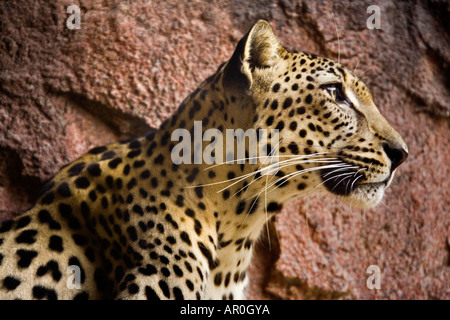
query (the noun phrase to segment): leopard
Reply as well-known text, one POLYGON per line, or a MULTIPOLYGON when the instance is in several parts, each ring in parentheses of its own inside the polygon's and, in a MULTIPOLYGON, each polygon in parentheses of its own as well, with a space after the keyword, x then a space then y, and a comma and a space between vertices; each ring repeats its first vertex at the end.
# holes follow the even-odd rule
POLYGON ((331 194, 354 208, 368 209, 380 203, 398 168, 408 157, 408 148, 401 136, 381 114, 368 87, 351 71, 338 62, 308 52, 288 50, 280 42, 267 20, 256 21, 238 43, 229 60, 221 64, 215 73, 204 80, 158 128, 138 137, 95 148, 61 169, 43 188, 34 206, 13 219, 4 221, 0 226, 0 295, 1 299, 72 300, 94 299, 143 300, 176 299, 196 300, 207 299, 245 299, 253 250, 269 220, 277 215, 287 202, 314 194, 331 194), (176 129, 194 134, 199 122, 202 135, 211 129, 223 134, 228 130, 264 130, 271 133, 257 136, 256 145, 266 152, 259 156, 250 151, 251 141, 244 136, 244 152, 238 157, 237 147, 229 149, 217 142, 210 158, 192 162, 196 151, 211 145, 212 140, 188 141, 181 157, 192 161, 180 161, 176 151, 181 142, 173 137, 176 129))

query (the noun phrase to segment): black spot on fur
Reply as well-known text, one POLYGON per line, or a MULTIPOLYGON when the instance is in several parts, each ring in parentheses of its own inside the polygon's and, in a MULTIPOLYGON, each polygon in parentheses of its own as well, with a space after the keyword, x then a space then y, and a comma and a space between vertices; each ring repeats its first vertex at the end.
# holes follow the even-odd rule
POLYGON ((118 157, 108 162, 108 167, 112 168, 110 169, 115 169, 117 168, 119 164, 121 164, 123 160, 120 158, 118 157))
POLYGON ((158 283, 159 286, 163 293, 166 298, 170 298, 170 292, 167 284, 164 280, 160 280, 158 283))
POLYGON ((140 174, 140 178, 142 179, 146 179, 150 177, 150 172, 149 170, 145 170, 140 174))
POLYGON ((227 200, 228 199, 230 195, 230 191, 228 190, 224 190, 224 193, 223 191, 222 195, 224 199, 225 200, 227 200))
POLYGON ((107 150, 107 148, 103 146, 99 146, 101 147, 96 147, 90 150, 88 153, 96 155, 97 154, 103 153, 103 152, 107 150))
POLYGON ((203 199, 203 187, 201 186, 196 186, 194 189, 197 196, 197 197, 201 199, 202 197, 203 199))
POLYGON ((22 231, 15 239, 16 243, 21 244, 32 244, 36 242, 36 241, 35 237, 38 232, 37 230, 29 229, 28 230, 22 231))
POLYGON ((46 298, 49 300, 57 300, 57 296, 56 292, 52 289, 49 289, 39 285, 37 285, 33 287, 32 292, 34 298, 39 300, 42 299, 46 298))
POLYGON ((127 184, 127 189, 130 190, 137 185, 137 180, 134 178, 132 178, 127 184))
POLYGON ((74 296, 73 300, 88 300, 89 298, 89 294, 87 292, 83 291, 83 292, 78 293, 74 296))
POLYGON ((179 207, 183 207, 184 205, 184 197, 181 195, 177 195, 176 201, 175 204, 179 207))
POLYGON ((101 175, 101 171, 100 166, 98 163, 92 163, 94 164, 90 164, 87 168, 87 172, 91 175, 95 177, 97 177, 101 175))
POLYGON ((160 300, 159 296, 156 293, 151 287, 147 286, 146 285, 145 292, 147 300, 160 300))
POLYGON ((28 268, 30 265, 32 261, 38 254, 38 252, 34 250, 28 250, 20 249, 16 251, 16 253, 19 258, 17 265, 21 268, 28 268))
POLYGON ((102 154, 101 160, 108 160, 113 158, 116 154, 114 151, 110 150, 102 154))
POLYGON ((236 208, 236 214, 242 214, 240 213, 244 212, 246 205, 245 201, 241 200, 238 204, 236 208))
POLYGON ((194 217, 195 215, 195 213, 192 209, 188 208, 185 210, 186 215, 190 217, 194 217))
POLYGON ((48 227, 52 230, 59 230, 61 229, 61 225, 56 221, 55 221, 47 210, 43 209, 44 210, 40 210, 38 214, 38 218, 41 223, 48 224, 48 227))
POLYGON ((173 289, 173 293, 175 298, 175 300, 184 300, 184 297, 182 292, 178 287, 174 287, 173 289))
POLYGON ((137 204, 135 204, 132 209, 132 211, 140 215, 141 216, 145 215, 144 214, 144 212, 141 206, 137 204))
POLYGON ((199 235, 201 234, 202 226, 199 220, 195 219, 194 222, 194 229, 198 236, 199 235))
POLYGON ((135 227, 131 226, 130 225, 127 229, 127 232, 129 236, 131 241, 136 241, 137 239, 137 233, 135 227))
POLYGON ((109 208, 108 207, 108 200, 106 196, 103 196, 101 200, 102 207, 105 209, 109 208))
POLYGON ((52 203, 54 199, 54 195, 53 192, 50 192, 46 194, 42 197, 41 202, 41 204, 48 205, 52 203))
POLYGON ((281 210, 282 206, 276 202, 270 202, 267 207, 267 211, 270 212, 277 212, 281 210))
POLYGON ((70 189, 69 185, 65 182, 63 182, 58 186, 57 190, 60 195, 64 197, 70 197, 72 195, 70 189))
POLYGON ((85 189, 89 187, 90 185, 90 184, 89 180, 85 177, 79 177, 75 180, 75 184, 77 188, 81 189, 85 189))
POLYGON ((308 132, 304 129, 302 129, 301 131, 300 129, 299 136, 303 138, 306 137, 307 133, 308 132))
POLYGON ((198 246, 200 250, 203 255, 207 260, 209 265, 209 268, 212 269, 216 268, 218 264, 217 261, 213 260, 212 254, 210 250, 201 242, 198 242, 198 246))
POLYGON ((143 167, 145 165, 145 161, 143 160, 138 160, 133 163, 133 168, 135 168, 135 169, 143 167))
POLYGON ((126 164, 123 169, 123 173, 126 177, 128 175, 131 169, 130 165, 128 164, 126 164))
POLYGON ((51 275, 54 281, 58 282, 61 278, 62 277, 62 273, 60 272, 58 262, 54 260, 50 260, 47 264, 39 267, 36 273, 37 276, 41 277, 45 275, 49 272, 51 272, 51 275))
POLYGON ((4 221, 4 222, 0 224, 0 233, 2 233, 10 231, 10 230, 13 225, 14 221, 12 220, 8 220, 4 221))
POLYGON ((166 267, 162 267, 160 270, 162 274, 166 277, 169 277, 171 273, 170 272, 166 267))
POLYGON ((68 172, 69 176, 70 177, 74 176, 79 175, 84 168, 85 167, 85 163, 83 162, 75 164, 73 166, 69 168, 68 172))
POLYGON ((297 123, 298 122, 294 121, 289 124, 289 128, 291 131, 295 131, 297 128, 297 123))
POLYGON ((312 98, 311 94, 308 94, 305 99, 305 102, 309 104, 312 102, 312 98))
POLYGON ((286 98, 283 104, 283 109, 287 109, 288 108, 292 105, 293 101, 292 98, 288 97, 289 98, 286 98))
POLYGON ((75 230, 81 228, 80 222, 79 221, 76 217, 72 215, 72 207, 69 205, 64 203, 60 203, 59 205, 59 209, 61 216, 67 220, 70 228, 75 230))
POLYGON ((296 113, 300 115, 305 114, 306 110, 305 107, 299 107, 298 109, 297 107, 296 113))
POLYGON ((181 240, 188 244, 189 245, 191 245, 192 244, 189 236, 184 230, 183 232, 181 232, 180 236, 181 240))
POLYGON ((152 265, 151 264, 147 264, 145 268, 142 267, 138 269, 139 272, 144 275, 149 276, 157 273, 157 269, 152 265))
POLYGON ((27 226, 31 221, 31 220, 30 216, 25 216, 21 217, 17 220, 15 228, 17 230, 21 229, 27 226))
POLYGON ((272 90, 274 93, 278 92, 280 88, 280 84, 278 83, 277 83, 273 86, 272 90))
POLYGON ((132 141, 128 144, 128 147, 131 149, 136 149, 141 147, 141 144, 139 140, 134 140, 132 141))
POLYGON ((296 143, 295 142, 291 142, 288 146, 289 150, 294 154, 299 154, 299 149, 296 143))
POLYGON ((127 155, 127 157, 131 159, 132 158, 134 158, 140 155, 142 151, 140 150, 142 149, 137 149, 130 151, 127 155))
POLYGON ((130 284, 128 287, 128 291, 130 294, 134 294, 138 293, 139 289, 139 287, 134 283, 130 284))
POLYGON ((8 291, 14 290, 21 284, 21 280, 20 280, 16 278, 11 276, 8 276, 3 279, 3 285, 6 290, 10 290, 8 291))
POLYGON ((56 235, 52 235, 49 240, 49 248, 54 251, 61 252, 63 251, 63 241, 61 237, 56 235))
POLYGON ((214 283, 216 286, 220 286, 222 282, 222 277, 223 277, 221 272, 219 272, 215 275, 214 279, 214 283))
POLYGON ((154 160, 154 164, 162 165, 164 161, 164 156, 161 154, 159 154, 154 160))
POLYGON ((276 99, 272 101, 271 108, 272 110, 276 110, 278 107, 278 102, 276 99))
POLYGON ((78 234, 74 234, 73 233, 72 238, 77 245, 80 246, 84 246, 86 245, 88 241, 86 237, 82 235, 78 234))
POLYGON ((194 168, 188 177, 186 178, 187 182, 192 183, 199 172, 199 169, 198 168, 194 168))
POLYGON ((193 291, 194 290, 194 286, 192 282, 191 281, 187 279, 186 282, 186 284, 190 291, 193 291))

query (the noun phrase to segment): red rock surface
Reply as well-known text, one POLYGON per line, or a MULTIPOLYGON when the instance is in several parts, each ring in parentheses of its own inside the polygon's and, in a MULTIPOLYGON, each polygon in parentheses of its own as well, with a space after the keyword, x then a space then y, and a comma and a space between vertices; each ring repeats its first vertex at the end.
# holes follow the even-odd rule
POLYGON ((368 1, 168 1, 61 1, 23 1, 0 2, 0 220, 16 215, 31 205, 43 183, 68 162, 73 160, 92 147, 139 134, 159 125, 196 86, 230 56, 235 44, 253 22, 260 18, 268 19, 285 47, 317 53, 338 60, 360 75, 371 88, 381 111, 408 143, 411 155, 399 171, 382 205, 366 212, 355 211, 331 197, 316 196, 289 204, 270 227, 270 249, 267 240, 262 240, 256 249, 249 290, 249 298, 302 299, 338 298, 349 299, 450 299, 450 196, 449 191, 450 41, 448 31, 449 5, 447 1, 379 1, 381 12, 381 30, 369 30, 366 26, 368 1), (68 30, 66 7, 77 3, 81 9, 81 30, 68 30), (366 285, 368 265, 378 265, 381 269, 381 290, 369 290, 366 285))

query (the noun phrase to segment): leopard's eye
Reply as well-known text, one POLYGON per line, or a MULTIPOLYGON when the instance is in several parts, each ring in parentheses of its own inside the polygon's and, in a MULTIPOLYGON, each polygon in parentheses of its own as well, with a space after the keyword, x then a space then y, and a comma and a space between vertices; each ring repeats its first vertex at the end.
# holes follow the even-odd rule
POLYGON ((327 91, 330 96, 336 103, 340 104, 344 103, 348 105, 348 106, 352 106, 352 104, 345 94, 342 88, 342 84, 338 83, 332 83, 330 84, 326 84, 321 86, 321 88, 327 91))
POLYGON ((334 100, 336 101, 336 99, 338 88, 337 90, 336 86, 329 86, 324 89, 328 92, 333 99, 334 100))

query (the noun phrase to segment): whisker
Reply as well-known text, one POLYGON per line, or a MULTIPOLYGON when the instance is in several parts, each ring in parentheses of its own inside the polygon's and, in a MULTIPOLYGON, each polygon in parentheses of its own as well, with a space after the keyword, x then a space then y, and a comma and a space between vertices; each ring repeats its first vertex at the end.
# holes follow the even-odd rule
MULTIPOLYGON (((263 155, 265 156, 260 156, 252 157, 237 159, 230 160, 220 163, 209 166, 203 169, 204 170, 208 170, 224 164, 233 164, 238 161, 252 160, 255 159, 265 159, 271 156, 269 155, 263 155)), ((279 155, 276 157, 293 158, 302 157, 306 158, 311 157, 317 157, 322 155, 334 153, 335 152, 319 152, 321 153, 316 153, 308 155, 279 155)))
MULTIPOLYGON (((333 173, 347 169, 345 167, 337 170, 335 170, 334 171, 324 174, 323 176, 324 178, 333 173)), ((357 166, 356 168, 358 168, 357 166)))
POLYGON ((356 171, 354 176, 355 176, 360 172, 368 169, 366 168, 362 168, 360 169, 357 171, 356 171))
MULTIPOLYGON (((209 186, 216 185, 231 181, 238 180, 237 183, 253 175, 256 175, 259 171, 260 173, 264 170, 266 170, 269 172, 267 174, 274 172, 272 171, 276 171, 279 169, 279 165, 290 161, 296 161, 297 159, 287 159, 289 160, 284 160, 255 171, 236 177, 212 183, 204 184, 193 186, 187 186, 183 188, 194 188, 198 186, 209 186)), ((320 159, 309 159, 301 160, 302 162, 300 163, 309 163, 320 162, 320 163, 328 161, 334 161, 334 162, 338 161, 338 158, 322 158, 320 159)), ((303 156, 297 156, 298 159, 304 158, 303 156)))
MULTIPOLYGON (((245 158, 229 160, 221 163, 210 166, 204 169, 205 170, 207 170, 216 167, 220 165, 227 164, 234 164, 235 162, 248 160, 259 159, 267 159, 267 158, 272 156, 272 154, 275 150, 275 149, 279 145, 283 139, 281 139, 281 141, 279 141, 275 147, 275 148, 273 148, 272 149, 268 155, 257 156, 245 158)), ((285 156, 290 156, 288 155, 287 155, 285 156)), ((280 156, 279 154, 278 157, 280 156)))
POLYGON ((362 72, 362 73, 358 75, 359 78, 363 78, 362 77, 367 71, 371 71, 373 68, 374 67, 370 67, 366 69, 362 72))
MULTIPOLYGON (((336 178, 332 176, 332 177, 329 178, 325 180, 316 186, 312 189, 311 189, 310 193, 311 193, 318 188, 324 184, 328 181, 334 178, 336 178)), ((335 171, 331 171, 334 172, 338 170, 333 170, 335 171)), ((356 168, 358 168, 357 166, 356 168)))
POLYGON ((338 179, 336 178, 343 176, 345 177, 343 178, 336 184, 334 186, 332 189, 333 190, 342 182, 347 178, 349 178, 348 176, 353 174, 353 172, 349 172, 351 173, 346 173, 335 176, 334 175, 334 179, 338 179))
POLYGON ((369 165, 368 169, 367 170, 369 173, 370 171, 370 169, 373 164, 373 163, 372 161, 369 165))
POLYGON ((350 179, 348 179, 345 189, 345 193, 348 194, 348 186, 350 182, 354 176, 350 177, 350 179))
POLYGON ((302 170, 291 173, 283 177, 282 177, 267 187, 265 188, 269 188, 276 184, 278 180, 285 179, 288 181, 303 173, 310 172, 318 170, 327 169, 331 169, 337 167, 341 168, 344 166, 346 166, 348 170, 349 169, 353 168, 357 168, 357 167, 345 164, 336 164, 332 165, 328 165, 315 167, 302 170), (290 177, 288 176, 292 176, 288 179, 286 179, 286 177, 290 177))
POLYGON ((360 176, 364 176, 363 175, 362 173, 358 178, 354 179, 353 178, 361 171, 364 171, 365 169, 366 168, 362 168, 358 170, 357 170, 353 176, 349 179, 346 185, 346 195, 348 191, 348 186, 350 182, 353 179, 353 181, 351 185, 350 191, 354 190, 353 189, 353 186, 356 180, 357 180, 361 177, 360 176))
POLYGON ((338 27, 337 28, 337 23, 334 13, 331 11, 335 25, 337 37, 338 43, 338 63, 340 63, 340 39, 338 27))
POLYGON ((363 174, 360 175, 355 179, 354 180, 352 183, 350 191, 351 190, 353 190, 354 183, 362 177, 363 177, 363 174))
MULTIPOLYGON (((267 190, 265 193, 265 209, 266 223, 268 220, 267 203, 267 190)), ((271 250, 271 245, 270 234, 267 222, 266 224, 266 228, 268 239, 269 247, 270 252, 271 250)), ((268 176, 266 176, 266 184, 267 186, 267 182, 268 176)))
POLYGON ((360 61, 360 58, 358 58, 358 61, 353 71, 353 73, 355 73, 356 75, 356 70, 359 65, 360 61))
MULTIPOLYGON (((315 163, 337 163, 341 162, 337 160, 330 161, 326 160, 324 161, 320 160, 314 161, 309 160, 307 161, 298 161, 294 163, 283 164, 280 168, 280 166, 276 166, 271 170, 268 172, 264 174, 269 175, 271 175, 273 172, 278 171, 283 168, 294 165, 314 162, 315 163)), ((248 191, 248 187, 257 180, 253 177, 252 181, 247 185, 243 187, 237 191, 231 196, 233 197, 238 194, 246 187, 248 191)), ((245 179, 242 179, 218 191, 218 193, 219 193, 228 188, 238 183, 245 179)), ((272 177, 269 181, 270 183, 275 176, 276 175, 272 175, 272 177)), ((262 169, 262 170, 267 169, 267 167, 262 169)), ((282 179, 283 177, 279 178, 282 179)))
MULTIPOLYGON (((244 193, 243 197, 245 200, 245 197, 249 188, 249 187, 253 182, 257 180, 255 177, 256 177, 256 173, 255 173, 252 178, 252 181, 248 184, 244 193)), ((252 209, 255 203, 256 202, 253 202, 251 208, 249 208, 246 218, 244 220, 247 218, 248 214, 252 209)), ((234 194, 233 194, 232 198, 233 197, 239 193, 245 186, 244 186, 234 194)), ((257 171, 260 172, 261 168, 263 164, 262 162, 260 166, 259 166, 257 171)), ((270 153, 271 154, 276 149, 272 149, 270 153)), ((279 142, 276 146, 277 148, 280 143, 280 140, 279 142)), ((258 198, 255 200, 256 201, 258 198)), ((279 155, 278 156, 279 158, 279 155)))
MULTIPOLYGON (((296 171, 285 176, 279 178, 279 179, 269 186, 270 187, 272 186, 282 179, 285 179, 286 181, 290 181, 289 180, 297 175, 309 172, 315 171, 315 170, 331 168, 338 165, 339 165, 340 168, 343 165, 338 162, 338 164, 331 165, 321 166, 311 168, 303 169, 305 170, 296 171), (286 180, 286 177, 290 177, 288 176, 292 176, 292 177, 286 180)), ((292 164, 288 164, 291 165, 296 165, 300 163, 294 163, 292 164)))

